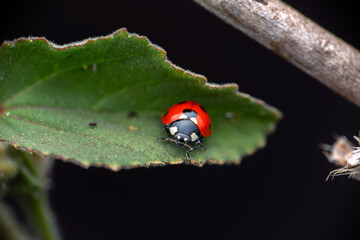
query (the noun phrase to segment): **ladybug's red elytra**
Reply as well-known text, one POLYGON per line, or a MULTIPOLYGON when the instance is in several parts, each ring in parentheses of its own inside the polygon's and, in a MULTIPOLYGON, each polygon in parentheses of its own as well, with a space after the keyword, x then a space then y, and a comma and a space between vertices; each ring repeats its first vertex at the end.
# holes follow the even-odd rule
POLYGON ((205 109, 198 103, 193 101, 184 101, 176 104, 169 108, 164 114, 161 119, 163 124, 165 124, 165 128, 167 131, 173 138, 161 138, 164 140, 171 141, 175 143, 179 146, 185 146, 189 148, 186 152, 186 158, 190 161, 191 159, 189 153, 194 150, 201 146, 201 142, 205 141, 205 137, 209 137, 212 132, 211 120, 205 109), (194 143, 193 148, 188 144, 194 143))

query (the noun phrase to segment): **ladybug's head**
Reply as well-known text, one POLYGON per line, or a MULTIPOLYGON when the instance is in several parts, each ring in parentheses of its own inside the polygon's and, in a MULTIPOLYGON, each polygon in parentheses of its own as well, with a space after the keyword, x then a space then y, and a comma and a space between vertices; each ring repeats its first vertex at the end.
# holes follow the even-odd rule
POLYGON ((188 119, 180 119, 169 124, 165 125, 165 128, 172 137, 173 135, 174 141, 177 145, 182 146, 186 145, 197 140, 200 135, 199 129, 198 128, 194 122, 188 119))
POLYGON ((189 143, 190 141, 190 136, 187 135, 183 133, 177 132, 174 136, 175 141, 176 139, 176 144, 179 146, 184 146, 184 145, 189 143))

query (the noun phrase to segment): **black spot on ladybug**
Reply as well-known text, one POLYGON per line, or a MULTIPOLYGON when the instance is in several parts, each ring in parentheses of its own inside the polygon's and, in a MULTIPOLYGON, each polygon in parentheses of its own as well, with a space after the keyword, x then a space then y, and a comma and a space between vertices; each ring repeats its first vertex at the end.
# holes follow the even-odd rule
POLYGON ((166 117, 169 112, 168 109, 163 115, 163 117, 166 117))
POLYGON ((208 112, 204 109, 206 108, 203 108, 200 104, 200 108, 206 113, 208 112))
POLYGON ((196 118, 198 115, 194 110, 188 109, 184 109, 183 112, 188 118, 196 118))
POLYGON ((182 104, 186 102, 187 101, 182 101, 180 102, 176 103, 178 104, 182 104))
POLYGON ((127 117, 130 118, 138 117, 138 114, 134 111, 130 111, 129 113, 128 111, 127 117))
POLYGON ((209 127, 210 132, 212 129, 212 124, 210 122, 209 127))
POLYGON ((97 126, 97 123, 96 122, 90 122, 87 124, 91 127, 93 127, 97 126))

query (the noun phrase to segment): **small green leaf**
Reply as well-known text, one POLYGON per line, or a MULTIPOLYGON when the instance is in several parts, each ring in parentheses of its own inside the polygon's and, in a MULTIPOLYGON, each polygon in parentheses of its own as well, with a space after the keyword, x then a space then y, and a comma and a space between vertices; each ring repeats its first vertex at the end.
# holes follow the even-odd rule
POLYGON ((128 33, 124 28, 111 35, 65 46, 57 46, 42 38, 26 39, 19 39, 13 42, 5 42, 0 49, 0 140, 11 142, 14 146, 52 156, 60 159, 72 161, 86 167, 91 165, 104 166, 114 170, 124 167, 147 166, 151 164, 174 164, 183 162, 186 150, 168 142, 157 141, 157 138, 167 136, 159 117, 174 103, 185 100, 195 100, 206 108, 213 122, 213 135, 203 144, 207 150, 200 149, 191 153, 193 164, 202 165, 206 160, 212 163, 238 163, 243 155, 253 153, 257 148, 265 145, 266 134, 273 129, 280 116, 278 111, 260 101, 238 92, 236 84, 220 85, 206 83, 205 77, 191 73, 173 65, 166 59, 165 51, 153 45, 144 37, 128 33))

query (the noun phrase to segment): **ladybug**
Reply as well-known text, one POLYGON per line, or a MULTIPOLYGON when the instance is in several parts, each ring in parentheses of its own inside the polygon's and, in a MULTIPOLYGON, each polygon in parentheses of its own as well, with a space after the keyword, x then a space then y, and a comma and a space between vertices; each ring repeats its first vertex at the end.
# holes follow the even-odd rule
POLYGON ((176 104, 169 108, 164 114, 161 119, 164 125, 166 130, 173 138, 160 138, 163 140, 170 141, 175 143, 179 146, 185 146, 189 148, 186 152, 186 156, 187 160, 191 161, 189 153, 194 150, 200 147, 202 142, 205 141, 205 137, 209 137, 211 135, 212 131, 211 119, 206 111, 199 103, 192 101, 184 101, 176 104), (193 147, 188 144, 193 143, 193 147))

